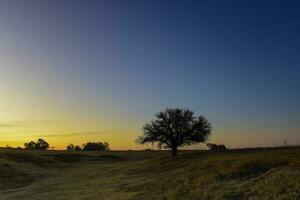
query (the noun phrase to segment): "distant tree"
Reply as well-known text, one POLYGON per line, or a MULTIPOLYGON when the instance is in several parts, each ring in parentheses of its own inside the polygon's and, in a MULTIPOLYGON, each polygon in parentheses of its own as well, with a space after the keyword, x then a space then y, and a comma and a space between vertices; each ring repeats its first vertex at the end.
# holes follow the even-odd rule
POLYGON ((218 145, 219 150, 227 150, 227 147, 224 145, 218 145))
POLYGON ((209 149, 209 150, 214 151, 222 151, 227 150, 226 146, 222 144, 219 145, 217 144, 208 143, 207 146, 209 149))
POLYGON ((92 142, 87 142, 89 143, 83 144, 83 149, 81 150, 88 151, 107 151, 111 150, 109 148, 109 144, 106 142, 102 142, 104 143, 100 142, 96 143, 92 142))
POLYGON ((106 151, 110 151, 109 143, 105 142, 103 142, 104 150, 106 151))
POLYGON ((81 151, 82 150, 80 146, 76 145, 74 149, 76 151, 81 151))
POLYGON ((143 130, 144 134, 135 141, 140 144, 157 143, 158 148, 167 148, 172 150, 172 156, 177 155, 177 148, 181 146, 189 145, 203 142, 207 141, 208 138, 211 132, 211 125, 205 117, 201 116, 195 116, 193 112, 188 109, 181 109, 177 108, 173 109, 168 107, 165 111, 157 113, 155 116, 156 118, 149 123, 144 125, 143 130))
POLYGON ((25 149, 36 149, 36 142, 32 141, 28 142, 30 143, 25 143, 24 145, 25 149))
POLYGON ((45 140, 44 140, 40 138, 40 139, 37 140, 36 145, 37 150, 38 149, 45 150, 51 147, 50 146, 45 140))
POLYGON ((50 146, 46 141, 42 139, 38 139, 37 142, 31 141, 28 143, 24 143, 25 150, 26 149, 34 149, 47 150, 50 146))
POLYGON ((69 144, 66 148, 66 150, 70 151, 74 151, 75 149, 75 148, 74 144, 69 144))
POLYGON ((208 146, 209 150, 213 150, 217 149, 217 144, 209 143, 207 143, 207 148, 208 146))

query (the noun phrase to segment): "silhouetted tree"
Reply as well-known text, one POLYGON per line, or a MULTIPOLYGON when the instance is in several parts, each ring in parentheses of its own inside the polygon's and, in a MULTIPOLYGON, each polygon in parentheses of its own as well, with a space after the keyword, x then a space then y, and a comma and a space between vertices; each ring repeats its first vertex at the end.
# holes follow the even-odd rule
POLYGON ((82 150, 80 146, 76 145, 74 149, 76 151, 81 151, 82 150))
POLYGON ((39 149, 45 150, 49 148, 50 146, 46 141, 40 138, 40 139, 37 140, 36 144, 36 148, 39 149))
POLYGON ((74 144, 69 144, 66 148, 66 150, 70 151, 74 151, 75 149, 75 148, 74 144))
POLYGON ((30 143, 24 143, 25 150, 26 149, 36 149, 36 142, 32 141, 28 142, 30 143))
POLYGON ((85 144, 83 144, 83 150, 86 151, 107 151, 111 150, 109 148, 109 144, 106 142, 99 142, 97 143, 89 142, 85 144))
POLYGON ((138 144, 157 143, 158 148, 168 148, 172 150, 172 156, 177 155, 177 148, 181 146, 189 145, 207 141, 208 137, 211 132, 211 125, 206 118, 202 116, 196 117, 193 112, 188 109, 181 109, 177 108, 173 109, 168 107, 164 112, 160 112, 155 115, 156 119, 152 120, 151 122, 144 125, 143 130, 144 134, 137 139, 138 144))
POLYGON ((25 149, 38 149, 45 150, 49 148, 50 147, 48 143, 44 140, 42 139, 38 139, 37 142, 31 141, 29 143, 25 143, 24 145, 25 149))
POLYGON ((227 150, 226 146, 222 144, 219 145, 217 144, 208 143, 207 146, 209 149, 209 150, 214 151, 222 151, 227 150))

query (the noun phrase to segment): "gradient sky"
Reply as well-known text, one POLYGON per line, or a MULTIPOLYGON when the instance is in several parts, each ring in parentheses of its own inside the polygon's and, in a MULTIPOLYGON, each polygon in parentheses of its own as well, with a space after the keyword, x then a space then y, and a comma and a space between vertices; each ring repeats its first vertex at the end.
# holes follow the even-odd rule
MULTIPOLYGON (((68 143, 81 144, 88 141, 108 141, 113 149, 140 149, 145 147, 135 144, 134 140, 142 133, 141 128, 157 112, 168 107, 190 108, 197 114, 203 114, 211 121, 214 130, 210 141, 225 144, 231 147, 242 147, 281 144, 286 139, 289 144, 300 144, 300 4, 295 1, 217 1, 213 0, 201 1, 184 0, 184 1, 118 0, 95 1, 63 0, 42 1, 0 0, 0 145, 22 146, 24 142, 42 137, 58 149, 64 149, 68 143)), ((202 144, 192 148, 202 148, 202 144)))

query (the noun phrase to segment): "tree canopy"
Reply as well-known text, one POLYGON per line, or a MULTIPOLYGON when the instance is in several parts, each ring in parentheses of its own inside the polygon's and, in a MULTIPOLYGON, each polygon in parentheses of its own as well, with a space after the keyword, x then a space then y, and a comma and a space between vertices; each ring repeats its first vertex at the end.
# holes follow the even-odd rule
POLYGON ((157 143, 158 148, 167 148, 172 150, 172 156, 177 155, 177 148, 181 146, 189 145, 203 142, 207 141, 209 136, 211 133, 211 125, 208 121, 204 116, 195 116, 194 112, 188 109, 172 108, 168 108, 164 111, 160 112, 155 115, 155 119, 144 125, 143 130, 143 135, 137 139, 138 144, 157 143))

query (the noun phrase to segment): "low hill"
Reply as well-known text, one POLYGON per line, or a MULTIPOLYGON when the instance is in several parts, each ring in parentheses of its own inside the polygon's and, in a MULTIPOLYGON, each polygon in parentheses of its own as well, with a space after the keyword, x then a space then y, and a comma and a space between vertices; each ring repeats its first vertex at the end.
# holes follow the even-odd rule
POLYGON ((196 199, 300 199, 300 147, 292 148, 253 149, 243 150, 233 150, 222 152, 194 151, 182 151, 179 156, 171 158, 167 156, 169 152, 163 151, 94 152, 35 151, 17 150, 0 150, 0 199, 108 199, 134 199, 138 200, 183 199, 191 200, 196 199))

